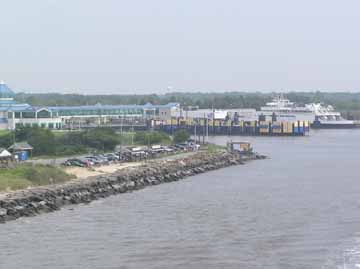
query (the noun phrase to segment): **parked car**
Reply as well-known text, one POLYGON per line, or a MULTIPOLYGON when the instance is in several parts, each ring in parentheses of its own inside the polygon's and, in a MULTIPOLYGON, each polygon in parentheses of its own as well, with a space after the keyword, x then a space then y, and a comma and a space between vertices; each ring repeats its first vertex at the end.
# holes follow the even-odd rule
POLYGON ((62 164, 66 166, 71 166, 86 167, 88 166, 88 163, 83 161, 79 159, 73 158, 74 159, 69 159, 62 164))
POLYGON ((112 162, 119 161, 119 156, 114 153, 109 153, 104 155, 107 159, 107 160, 112 162))
POLYGON ((121 151, 117 152, 117 156, 118 155, 120 160, 125 162, 127 161, 131 161, 131 150, 130 150, 126 148, 122 149, 121 151))
POLYGON ((176 148, 171 147, 167 146, 164 146, 163 148, 164 152, 169 153, 176 151, 176 148))
POLYGON ((86 159, 93 163, 93 165, 101 165, 102 164, 101 161, 100 161, 96 158, 93 156, 88 156, 84 158, 86 159))
POLYGON ((101 155, 95 155, 94 158, 98 160, 101 164, 109 164, 109 162, 107 158, 105 156, 101 155))
POLYGON ((187 150, 188 149, 188 145, 184 143, 178 143, 180 144, 176 144, 175 147, 178 149, 183 150, 187 150))
POLYGON ((94 163, 92 161, 85 158, 80 158, 82 159, 78 159, 85 164, 86 164, 86 167, 89 167, 94 165, 94 163))

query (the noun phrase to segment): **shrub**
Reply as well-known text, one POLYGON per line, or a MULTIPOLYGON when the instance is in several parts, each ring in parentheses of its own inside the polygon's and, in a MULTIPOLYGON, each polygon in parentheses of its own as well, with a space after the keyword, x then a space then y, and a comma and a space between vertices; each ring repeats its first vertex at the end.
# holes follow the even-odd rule
POLYGON ((113 150, 120 142, 120 138, 113 129, 109 128, 94 128, 96 129, 91 129, 85 132, 84 135, 84 144, 90 147, 95 148, 101 150, 113 150))
POLYGON ((76 132, 68 132, 56 137, 56 140, 57 144, 66 145, 80 145, 84 144, 84 132, 74 131, 76 132))
POLYGON ((27 141, 34 148, 33 153, 35 155, 50 155, 54 154, 56 145, 55 142, 55 137, 51 130, 37 127, 21 127, 16 129, 15 133, 16 141, 27 141))
POLYGON ((187 141, 190 137, 190 135, 187 130, 179 130, 175 132, 173 138, 174 143, 181 143, 187 141))
POLYGON ((86 153, 88 152, 88 148, 86 146, 82 145, 71 145, 61 144, 57 144, 56 146, 56 150, 55 155, 58 156, 67 156, 86 153))
POLYGON ((169 136, 165 133, 156 131, 149 132, 143 131, 145 132, 138 132, 135 134, 134 141, 139 144, 147 145, 158 144, 168 144, 171 140, 169 136))
POLYGON ((0 134, 0 147, 7 148, 13 144, 14 140, 14 133, 12 132, 5 132, 0 134))

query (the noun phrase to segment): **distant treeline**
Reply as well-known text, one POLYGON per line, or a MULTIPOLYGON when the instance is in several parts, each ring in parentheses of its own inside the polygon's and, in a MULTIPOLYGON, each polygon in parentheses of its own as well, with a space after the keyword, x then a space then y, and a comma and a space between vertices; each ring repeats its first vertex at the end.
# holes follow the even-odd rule
MULTIPOLYGON (((88 105, 92 105, 97 103, 106 104, 138 104, 142 105, 149 102, 153 104, 165 104, 171 102, 177 102, 187 106, 197 106, 200 108, 214 108, 218 109, 239 108, 254 108, 258 109, 273 98, 278 93, 263 93, 257 92, 253 93, 241 92, 226 92, 222 93, 170 93, 162 95, 153 94, 145 95, 94 95, 62 94, 51 93, 43 94, 36 94, 18 93, 16 96, 16 101, 28 103, 35 106, 88 105)), ((338 93, 318 92, 290 92, 283 95, 294 102, 301 104, 316 102, 323 102, 332 105, 341 111, 360 111, 360 93, 338 93)))

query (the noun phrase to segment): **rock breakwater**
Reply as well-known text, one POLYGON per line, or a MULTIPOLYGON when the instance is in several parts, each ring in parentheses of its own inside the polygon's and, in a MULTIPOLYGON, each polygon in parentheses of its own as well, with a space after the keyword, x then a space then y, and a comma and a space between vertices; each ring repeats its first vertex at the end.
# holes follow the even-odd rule
POLYGON ((255 155, 245 157, 234 153, 223 153, 199 153, 191 156, 174 160, 162 160, 152 161, 141 166, 123 169, 111 174, 91 177, 86 179, 73 181, 59 185, 52 185, 14 192, 3 195, 0 199, 0 222, 4 222, 16 219, 22 217, 34 216, 38 214, 55 211, 67 205, 83 203, 88 203, 94 200, 112 195, 138 190, 148 186, 175 181, 191 176, 213 170, 233 165, 243 164, 246 160, 261 159, 265 156, 255 155))

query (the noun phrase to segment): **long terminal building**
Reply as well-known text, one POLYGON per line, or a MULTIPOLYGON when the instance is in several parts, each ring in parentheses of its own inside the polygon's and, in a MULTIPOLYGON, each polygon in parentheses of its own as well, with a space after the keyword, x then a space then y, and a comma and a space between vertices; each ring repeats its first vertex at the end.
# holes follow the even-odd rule
POLYGON ((161 119, 165 120, 176 114, 180 107, 179 103, 171 103, 164 105, 153 105, 149 103, 144 105, 104 105, 100 104, 81 106, 34 106, 24 103, 17 103, 15 100, 15 94, 4 82, 0 82, 0 129, 4 129, 13 130, 21 126, 38 126, 44 128, 54 129, 73 128, 100 126, 115 126, 128 123, 135 124, 140 124, 147 119, 161 119))

